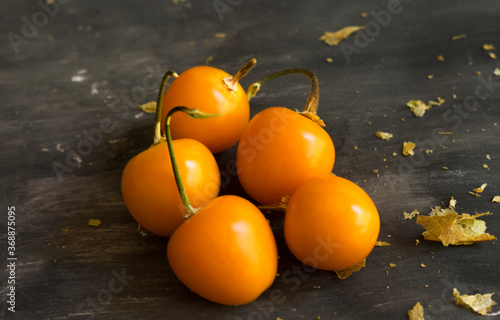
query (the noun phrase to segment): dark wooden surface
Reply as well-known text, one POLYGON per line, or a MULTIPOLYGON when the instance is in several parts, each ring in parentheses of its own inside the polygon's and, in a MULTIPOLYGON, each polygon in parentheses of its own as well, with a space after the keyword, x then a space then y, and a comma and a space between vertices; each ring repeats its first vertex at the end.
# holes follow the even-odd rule
MULTIPOLYGON (((370 43, 346 60, 340 47, 331 47, 316 40, 325 32, 378 20, 371 14, 362 19, 360 12, 387 10, 388 1, 241 1, 220 17, 211 1, 69 1, 44 23, 41 8, 35 1, 1 1, 0 6, 2 44, 0 48, 1 119, 0 138, 1 198, 1 319, 248 319, 405 319, 407 311, 420 301, 428 319, 480 319, 478 315, 453 303, 452 288, 468 294, 500 292, 500 256, 497 241, 447 249, 440 244, 424 241, 415 220, 405 220, 401 213, 417 209, 423 213, 455 196, 458 212, 494 212, 486 218, 489 233, 500 236, 500 204, 490 203, 494 195, 500 195, 500 125, 500 77, 493 76, 491 91, 480 87, 480 95, 490 94, 470 111, 463 108, 464 100, 475 98, 478 89, 500 63, 489 58, 481 46, 486 43, 494 44, 500 57, 500 3, 496 1, 401 1, 401 13, 391 15, 390 23, 373 33, 370 43), (167 239, 148 234, 142 237, 122 200, 120 190, 121 173, 128 160, 151 144, 153 115, 143 113, 135 106, 154 99, 163 72, 169 69, 181 72, 192 66, 204 64, 207 57, 214 57, 210 64, 234 74, 250 57, 258 58, 258 66, 241 82, 245 87, 269 73, 298 66, 316 72, 320 81, 320 113, 335 144, 337 156, 334 172, 359 184, 371 195, 381 214, 381 238, 392 246, 375 248, 367 260, 367 267, 343 282, 330 272, 308 270, 290 255, 282 236, 282 215, 269 215, 281 254, 279 274, 273 286, 252 304, 236 307, 221 306, 205 300, 187 290, 174 276, 165 257, 167 239), (16 206, 16 314, 7 311, 7 206, 16 206), (415 118, 404 104, 410 99, 432 100, 439 96, 447 102, 428 111, 423 118, 415 118), (85 151, 81 143, 85 130, 92 133, 111 122, 113 126, 100 129, 103 139, 85 151), (431 154, 419 152, 412 159, 400 155, 403 141, 416 141, 420 150, 433 149, 431 154), (374 131, 393 132, 394 138, 387 142, 375 138, 374 131), (479 199, 467 193, 483 183, 489 184, 479 199), (35 16, 39 19, 36 32, 24 26, 35 16), (87 225, 90 217, 102 220, 98 229, 87 225), (26 40, 12 46, 12 32, 26 40), (467 38, 451 41, 452 35, 467 34, 467 38), (60 180, 52 168, 64 168, 60 180), (215 38, 215 33, 226 33, 226 38, 215 38), (446 61, 436 60, 441 53, 446 61)), ((270 82, 252 102, 252 114, 272 105, 302 108, 311 84, 299 75, 270 82)), ((223 194, 245 195, 231 171, 236 152, 234 148, 217 155, 223 177, 223 194)), ((354 36, 344 42, 354 47, 354 36)))

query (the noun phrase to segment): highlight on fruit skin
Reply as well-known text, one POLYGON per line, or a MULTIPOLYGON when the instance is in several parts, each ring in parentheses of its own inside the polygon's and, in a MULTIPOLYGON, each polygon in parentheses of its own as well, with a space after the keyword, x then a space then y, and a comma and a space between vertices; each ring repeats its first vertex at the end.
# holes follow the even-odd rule
POLYGON ((213 114, 218 114, 219 116, 199 122, 189 118, 186 114, 178 113, 173 116, 171 131, 173 139, 186 138, 194 139, 203 143, 214 153, 224 151, 237 143, 250 117, 250 107, 245 91, 239 83, 240 79, 245 76, 256 63, 256 59, 251 59, 234 77, 224 71, 210 66, 197 66, 184 71, 174 80, 166 91, 163 101, 161 120, 163 125, 168 112, 176 106, 182 106, 198 109, 203 112, 213 114))

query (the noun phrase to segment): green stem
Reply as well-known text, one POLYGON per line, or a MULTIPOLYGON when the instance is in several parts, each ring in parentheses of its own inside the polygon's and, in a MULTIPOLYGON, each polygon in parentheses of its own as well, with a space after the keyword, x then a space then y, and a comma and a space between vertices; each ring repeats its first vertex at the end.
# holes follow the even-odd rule
POLYGON ((249 101, 253 98, 260 89, 261 85, 275 78, 285 75, 289 74, 298 73, 302 74, 306 76, 311 80, 312 86, 311 92, 304 108, 304 112, 316 113, 317 111, 319 99, 319 83, 318 79, 316 75, 310 71, 305 69, 296 68, 294 69, 289 69, 278 72, 268 76, 260 81, 254 83, 248 88, 247 93, 247 97, 249 101))
POLYGON ((154 145, 158 144, 161 140, 162 137, 161 132, 161 118, 162 104, 165 90, 167 81, 170 77, 178 78, 178 74, 174 71, 169 70, 165 74, 162 80, 159 90, 155 115, 155 121, 154 140, 153 145, 154 145))
POLYGON ((185 218, 188 219, 196 213, 200 208, 193 208, 190 202, 180 176, 176 159, 175 154, 173 148, 172 139, 170 129, 170 125, 171 119, 173 114, 178 111, 186 113, 190 118, 199 119, 204 119, 212 117, 218 116, 218 114, 210 114, 202 112, 197 109, 191 109, 183 106, 179 106, 171 109, 167 115, 165 123, 166 140, 168 147, 169 152, 174 176, 179 193, 183 203, 188 213, 185 218))

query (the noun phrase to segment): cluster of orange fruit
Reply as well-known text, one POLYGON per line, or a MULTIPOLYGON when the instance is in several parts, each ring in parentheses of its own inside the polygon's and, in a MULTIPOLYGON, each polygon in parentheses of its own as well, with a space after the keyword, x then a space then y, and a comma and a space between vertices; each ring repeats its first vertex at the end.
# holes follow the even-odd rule
POLYGON ((218 197, 220 189, 220 173, 213 153, 221 152, 238 143, 236 163, 239 181, 249 196, 262 205, 276 204, 289 195, 284 222, 284 238, 292 254, 302 262, 316 268, 326 270, 342 270, 352 267, 366 258, 375 245, 380 227, 378 212, 370 197, 355 183, 331 174, 335 159, 334 145, 322 122, 316 114, 319 94, 318 78, 308 70, 290 69, 273 74, 251 85, 247 94, 238 81, 256 64, 253 58, 234 77, 219 69, 207 66, 192 67, 180 75, 170 71, 165 75, 159 92, 155 121, 155 143, 148 149, 131 159, 124 169, 121 184, 124 201, 131 214, 142 227, 161 236, 170 237, 167 249, 168 261, 176 276, 192 291, 209 300, 225 305, 241 305, 253 301, 272 285, 276 276, 278 261, 277 247, 271 227, 259 208, 246 199, 230 195, 218 197), (272 107, 264 110, 250 119, 250 100, 265 82, 291 72, 305 74, 312 82, 312 90, 304 110, 300 112, 280 107, 272 107), (176 78, 165 92, 167 79, 171 76, 176 78))

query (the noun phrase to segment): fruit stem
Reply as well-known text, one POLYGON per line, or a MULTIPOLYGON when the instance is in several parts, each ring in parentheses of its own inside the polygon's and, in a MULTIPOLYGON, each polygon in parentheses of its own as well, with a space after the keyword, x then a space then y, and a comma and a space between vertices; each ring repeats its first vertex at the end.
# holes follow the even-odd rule
POLYGON ((159 143, 162 139, 161 128, 161 117, 162 103, 166 86, 167 80, 171 77, 178 78, 178 74, 174 71, 169 70, 165 74, 160 85, 155 114, 155 119, 154 140, 153 145, 155 145, 159 143))
POLYGON ((309 70, 298 68, 284 70, 273 74, 272 74, 261 80, 250 85, 247 91, 247 97, 249 101, 253 98, 260 89, 261 85, 272 79, 285 75, 294 73, 298 73, 302 74, 306 76, 311 80, 312 86, 311 92, 308 99, 303 111, 312 113, 316 114, 318 106, 319 98, 319 82, 317 76, 309 70))
POLYGON ((258 205, 259 210, 264 211, 279 211, 287 213, 286 212, 287 208, 290 198, 289 196, 284 196, 279 203, 275 203, 267 205, 258 205))
POLYGON ((286 212, 286 207, 284 207, 278 204, 272 204, 270 205, 258 205, 257 208, 262 211, 273 211, 286 212))
POLYGON ((197 109, 192 109, 182 106, 178 106, 171 109, 167 115, 165 124, 166 140, 168 147, 173 172, 176 183, 180 196, 185 207, 188 213, 184 218, 188 219, 196 213, 200 208, 193 208, 190 202, 180 176, 176 159, 175 154, 173 148, 172 139, 170 129, 170 125, 171 119, 173 114, 178 111, 186 113, 190 118, 199 119, 204 119, 212 117, 218 116, 218 114, 210 114, 202 112, 197 109))
POLYGON ((237 89, 237 84, 240 79, 241 79, 256 65, 257 61, 255 58, 253 58, 243 66, 238 72, 235 76, 230 76, 223 79, 224 83, 228 89, 232 91, 236 91, 237 89))

